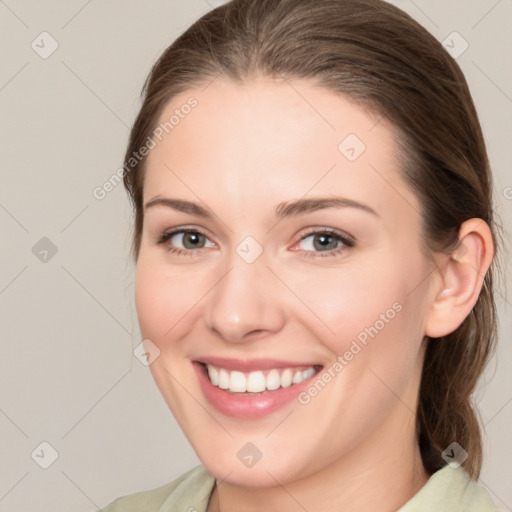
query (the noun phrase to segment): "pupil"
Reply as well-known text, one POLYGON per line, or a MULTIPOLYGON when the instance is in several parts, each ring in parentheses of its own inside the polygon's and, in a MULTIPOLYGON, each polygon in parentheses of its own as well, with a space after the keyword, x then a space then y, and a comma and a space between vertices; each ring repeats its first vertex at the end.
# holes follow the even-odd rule
POLYGON ((319 244, 318 247, 314 247, 317 248, 321 248, 323 249, 328 248, 335 249, 336 244, 336 240, 334 240, 331 236, 327 235, 319 235, 317 239, 319 244), (331 243, 332 247, 328 247, 330 242, 329 241, 331 238, 331 243))
POLYGON ((191 247, 197 247, 198 245, 198 238, 202 236, 201 234, 197 233, 187 233, 185 237, 184 238, 184 245, 186 246, 187 241, 191 242, 191 247))

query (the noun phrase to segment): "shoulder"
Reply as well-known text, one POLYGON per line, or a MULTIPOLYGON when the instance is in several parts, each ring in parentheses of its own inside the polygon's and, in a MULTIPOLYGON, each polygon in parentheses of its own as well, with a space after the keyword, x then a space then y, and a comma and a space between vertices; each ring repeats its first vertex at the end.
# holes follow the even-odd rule
POLYGON ((118 498, 103 509, 102 512, 169 512, 176 510, 206 512, 207 504, 215 483, 214 477, 207 472, 203 465, 199 465, 171 482, 157 488, 132 494, 118 498))
POLYGON ((447 465, 434 473, 422 489, 397 512, 425 512, 429 511, 444 512, 499 512, 488 492, 475 481, 471 479, 468 473, 461 467, 453 468, 447 465))

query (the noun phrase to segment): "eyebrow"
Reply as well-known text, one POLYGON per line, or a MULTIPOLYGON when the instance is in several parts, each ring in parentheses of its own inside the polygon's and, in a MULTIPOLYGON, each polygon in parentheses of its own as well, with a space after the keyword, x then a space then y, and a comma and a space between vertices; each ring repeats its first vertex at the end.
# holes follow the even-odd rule
MULTIPOLYGON (((377 217, 381 216, 369 206, 351 199, 335 196, 323 197, 302 199, 280 203, 275 210, 275 215, 276 219, 280 220, 284 218, 312 212, 329 208, 340 208, 347 207, 356 208, 377 217)), ((157 206, 162 206, 186 213, 209 219, 213 218, 214 214, 207 209, 193 202, 179 199, 156 197, 145 204, 144 210, 157 206)))

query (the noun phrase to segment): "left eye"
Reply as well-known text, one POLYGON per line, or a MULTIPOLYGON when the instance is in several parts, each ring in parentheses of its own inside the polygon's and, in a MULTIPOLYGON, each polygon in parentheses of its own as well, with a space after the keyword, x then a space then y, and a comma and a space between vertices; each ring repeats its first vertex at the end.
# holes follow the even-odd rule
POLYGON ((300 249, 310 253, 325 253, 330 254, 337 253, 346 248, 353 247, 354 243, 350 238, 334 231, 316 231, 308 234, 301 239, 299 243, 299 247, 300 249))

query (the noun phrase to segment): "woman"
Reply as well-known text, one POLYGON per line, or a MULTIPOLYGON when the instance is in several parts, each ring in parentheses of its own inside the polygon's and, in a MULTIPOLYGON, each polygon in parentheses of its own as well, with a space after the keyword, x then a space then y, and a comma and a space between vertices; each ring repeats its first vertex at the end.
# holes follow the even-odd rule
POLYGON ((257 510, 358 511, 487 511, 496 510, 487 492, 476 484, 483 458, 480 431, 470 398, 494 345, 496 330, 493 277, 497 238, 491 195, 491 175, 479 121, 462 71, 434 37, 398 8, 378 0, 234 0, 204 15, 168 48, 154 66, 145 85, 143 105, 133 127, 126 155, 124 182, 135 208, 133 254, 136 261, 136 307, 150 367, 159 389, 202 464, 164 487, 118 499, 104 510, 241 512, 257 510))

